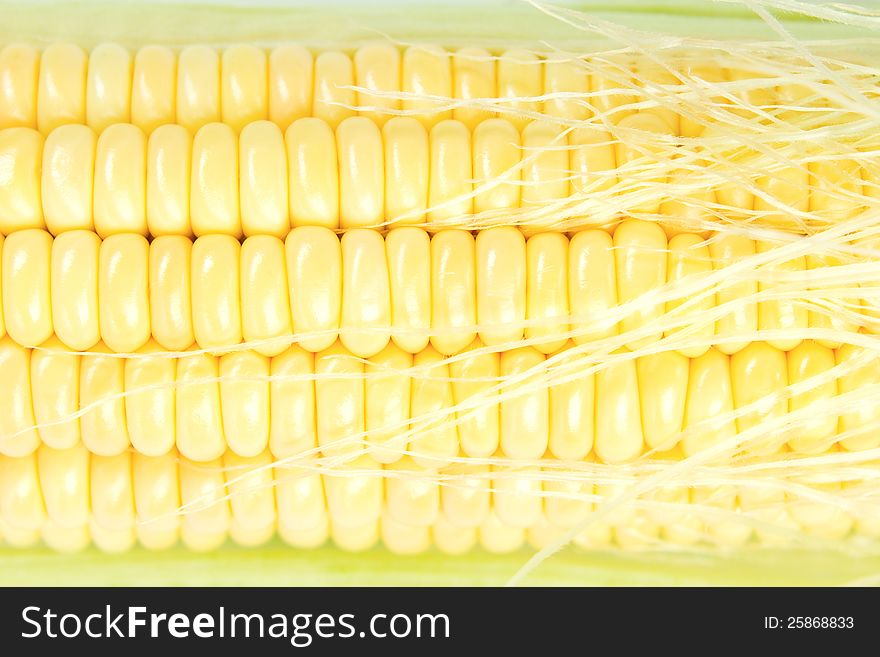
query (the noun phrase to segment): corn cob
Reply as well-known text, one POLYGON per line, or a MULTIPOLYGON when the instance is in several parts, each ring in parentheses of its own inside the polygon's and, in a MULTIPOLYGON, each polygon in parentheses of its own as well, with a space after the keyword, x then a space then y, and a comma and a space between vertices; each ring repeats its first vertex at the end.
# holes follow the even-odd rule
MULTIPOLYGON (((0 416, 0 537, 15 546, 42 540, 57 549, 167 547, 180 538, 191 549, 213 549, 229 536, 243 545, 260 545, 276 532, 292 546, 313 547, 330 537, 344 549, 364 549, 379 540, 401 555, 436 547, 455 555, 477 544, 497 554, 528 544, 550 549, 570 538, 583 547, 796 545, 814 540, 864 548, 880 533, 873 504, 877 446, 876 267, 877 144, 860 109, 811 73, 792 81, 760 60, 699 59, 677 50, 664 63, 648 53, 580 56, 509 49, 368 46, 315 54, 298 46, 93 48, 59 44, 42 50, 12 45, 0 51, 0 227, 2 246, 0 348, 9 413, 0 416), (763 230, 767 225, 812 234, 802 239, 763 230)), ((876 98, 874 72, 857 68, 847 81, 869 101, 876 98)), ((783 61, 792 70, 807 67, 799 54, 783 61)))

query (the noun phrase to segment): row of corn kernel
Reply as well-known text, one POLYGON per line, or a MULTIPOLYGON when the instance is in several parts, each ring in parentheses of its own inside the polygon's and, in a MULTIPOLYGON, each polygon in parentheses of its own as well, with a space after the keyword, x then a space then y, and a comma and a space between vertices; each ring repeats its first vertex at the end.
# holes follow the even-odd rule
POLYGON ((413 112, 427 125, 452 117, 471 125, 501 109, 580 120, 621 107, 615 114, 625 116, 631 103, 645 102, 673 128, 690 137, 705 125, 693 117, 694 103, 683 103, 688 110, 679 116, 677 104, 668 99, 678 88, 693 93, 694 81, 716 83, 728 80, 751 80, 751 88, 737 93, 743 100, 733 109, 771 112, 778 97, 792 105, 791 90, 761 74, 676 55, 666 67, 648 56, 621 57, 607 54, 579 57, 556 53, 546 58, 525 50, 509 50, 495 57, 483 48, 465 48, 453 53, 434 46, 419 45, 400 49, 387 44, 360 47, 352 56, 339 50, 314 53, 298 45, 285 45, 267 50, 251 45, 235 45, 219 51, 206 45, 190 45, 178 51, 162 46, 147 46, 134 53, 116 44, 101 44, 88 53, 74 44, 58 43, 39 51, 27 45, 11 44, 0 51, 0 127, 27 126, 45 132, 68 123, 88 124, 99 131, 113 123, 132 122, 148 132, 163 124, 178 123, 194 131, 207 123, 222 121, 238 129, 252 120, 269 119, 283 128, 303 116, 316 116, 333 124, 359 113, 382 123, 394 111, 413 112), (668 90, 657 98, 662 84, 668 90), (642 89, 651 84, 651 94, 642 89))
POLYGON ((295 346, 271 358, 247 350, 218 356, 201 353, 169 359, 151 348, 125 360, 100 352, 77 356, 52 343, 34 351, 20 347, 7 339, 0 341, 0 397, 8 401, 0 420, 0 453, 15 457, 33 453, 41 444, 60 449, 82 444, 93 453, 115 456, 132 448, 148 455, 163 455, 175 448, 188 459, 207 462, 227 452, 250 457, 269 449, 279 459, 308 450, 334 456, 367 453, 387 464, 410 452, 419 466, 446 465, 460 456, 485 459, 497 453, 513 459, 536 460, 546 456, 577 461, 592 457, 604 463, 632 462, 648 451, 679 449, 688 457, 721 442, 751 436, 741 450, 762 456, 786 450, 819 455, 837 447, 856 452, 880 446, 880 411, 874 401, 880 380, 880 358, 848 344, 835 351, 809 340, 787 353, 757 341, 730 357, 713 348, 692 359, 670 351, 601 363, 569 346, 549 358, 534 348, 522 347, 498 353, 482 349, 479 343, 451 361, 429 347, 413 356, 391 344, 369 360, 354 357, 338 343, 314 355, 295 346))
MULTIPOLYGON (((229 125, 212 122, 193 134, 179 125, 162 126, 148 137, 132 124, 113 124, 99 136, 86 125, 65 125, 51 132, 46 139, 29 127, 0 130, 0 158, 5 164, 0 180, 0 234, 27 228, 46 228, 55 235, 73 229, 96 230, 102 237, 125 231, 159 236, 173 234, 284 235, 292 226, 318 225, 336 229, 394 223, 469 226, 514 221, 534 228, 570 228, 601 224, 624 214, 656 216, 673 223, 706 223, 718 215, 740 215, 777 225, 796 226, 808 212, 811 221, 822 225, 856 216, 880 196, 877 171, 853 158, 826 160, 821 157, 777 172, 738 174, 746 164, 720 161, 710 167, 694 164, 672 171, 672 145, 661 147, 651 139, 669 132, 655 115, 641 111, 618 124, 630 132, 613 136, 604 129, 579 129, 569 134, 545 122, 531 122, 521 130, 503 118, 483 121, 471 132, 463 122, 443 120, 428 131, 415 119, 397 116, 381 127, 363 117, 348 118, 336 128, 314 117, 296 121, 284 132, 267 120, 247 124, 238 136, 229 125)), ((772 168, 772 163, 755 163, 751 168, 772 168)))
MULTIPOLYGON (((418 553, 434 545, 446 553, 461 554, 478 544, 492 552, 513 551, 528 541, 539 548, 585 522, 590 512, 627 491, 622 485, 541 480, 541 472, 521 472, 522 478, 502 477, 482 466, 444 480, 437 472, 413 470, 408 464, 387 468, 363 458, 346 471, 325 475, 305 467, 275 467, 267 453, 246 460, 229 454, 208 464, 195 464, 172 453, 158 458, 126 453, 110 457, 96 456, 77 446, 63 451, 44 447, 36 454, 18 458, 0 457, 0 540, 21 548, 40 540, 61 551, 80 550, 90 542, 111 553, 126 550, 138 542, 150 549, 166 549, 180 540, 192 549, 213 550, 229 537, 246 547, 264 543, 277 532, 285 541, 299 548, 317 547, 330 537, 342 548, 360 551, 380 539, 395 553, 418 553)), ((644 504, 624 505, 585 526, 574 542, 589 549, 615 544, 625 550, 703 543, 737 548, 752 539, 768 545, 786 545, 806 536, 837 540, 852 534, 875 537, 880 533, 880 519, 872 509, 850 509, 834 502, 859 483, 814 485, 810 488, 826 499, 794 498, 768 485, 666 486, 643 497, 644 504)))
POLYGON ((799 256, 782 263, 773 260, 774 244, 725 233, 708 240, 686 232, 669 239, 656 223, 629 219, 612 231, 586 230, 569 237, 559 232, 537 233, 527 238, 513 227, 484 229, 475 236, 464 230, 443 230, 432 234, 416 227, 392 229, 386 236, 368 229, 351 229, 341 236, 321 227, 297 227, 283 240, 272 236, 251 236, 242 243, 229 235, 207 235, 193 240, 180 236, 161 236, 151 242, 137 234, 117 234, 102 240, 91 231, 68 231, 54 238, 43 230, 27 229, 0 239, 0 332, 23 346, 37 346, 54 335, 71 349, 88 350, 101 340, 110 351, 134 352, 152 338, 165 349, 227 349, 245 342, 262 353, 274 356, 295 341, 311 352, 325 349, 338 338, 356 356, 371 357, 392 340, 405 351, 419 353, 428 343, 447 356, 466 348, 477 335, 489 346, 514 345, 525 337, 545 354, 559 349, 570 334, 578 344, 622 335, 631 350, 667 336, 682 338, 681 353, 696 357, 715 342, 727 354, 743 348, 756 330, 783 332, 768 342, 783 351, 797 347, 807 331, 833 328, 838 334, 821 340, 823 345, 836 348, 861 326, 876 330, 877 303, 869 291, 876 283, 868 273, 842 298, 834 291, 836 262, 822 256, 799 256), (750 271, 736 276, 724 268, 747 265, 750 271), (829 308, 805 302, 826 295, 829 308), (752 262, 762 256, 768 259, 757 271, 752 262), (655 323, 662 319, 675 320, 666 329, 655 323), (837 309, 852 308, 848 317, 837 309))

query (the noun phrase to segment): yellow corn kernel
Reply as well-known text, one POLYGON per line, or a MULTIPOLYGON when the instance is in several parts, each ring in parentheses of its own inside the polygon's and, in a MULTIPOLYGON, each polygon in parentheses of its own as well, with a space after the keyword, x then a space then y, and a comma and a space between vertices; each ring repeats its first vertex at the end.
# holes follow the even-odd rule
MULTIPOLYGON (((614 238, 618 303, 631 303, 645 304, 650 291, 660 286, 666 280, 667 258, 667 242, 664 232, 655 224, 633 220, 622 223, 615 231, 614 238)), ((651 326, 653 321, 663 315, 664 307, 660 304, 650 304, 624 316, 621 325, 621 332, 639 331, 642 327, 651 326)), ((632 340, 626 345, 633 350, 660 338, 660 335, 655 334, 632 340)))
POLYGON ((661 352, 640 357, 637 362, 637 372, 643 431, 646 445, 651 449, 662 451, 670 449, 675 445, 682 431, 686 406, 690 360, 677 352, 661 352))
MULTIPOLYGON (((711 310, 716 300, 716 295, 697 285, 699 279, 710 275, 712 268, 712 261, 708 247, 700 236, 686 233, 681 233, 671 238, 668 243, 667 282, 671 284, 694 285, 696 293, 689 298, 678 297, 666 302, 666 314, 675 313, 683 304, 688 303, 688 310, 682 308, 679 312, 688 314, 711 310)), ((693 358, 703 354, 709 347, 709 342, 715 332, 715 322, 705 320, 702 325, 696 326, 688 322, 685 327, 666 331, 666 337, 674 336, 686 330, 689 337, 706 340, 707 344, 703 345, 696 344, 680 350, 683 355, 693 358)))
POLYGON ((86 116, 86 83, 87 55, 80 47, 70 44, 52 44, 45 49, 40 58, 37 97, 37 127, 44 135, 60 125, 84 123, 86 116))
POLYGON ((176 100, 176 122, 191 132, 195 132, 206 124, 221 121, 220 55, 210 46, 195 45, 183 48, 178 57, 176 100))
MULTIPOLYGON (((826 286, 821 285, 816 288, 808 289, 809 299, 813 302, 812 307, 808 311, 808 325, 812 329, 832 330, 836 332, 850 332, 857 331, 857 325, 851 320, 841 315, 840 308, 848 305, 859 306, 861 302, 856 289, 851 298, 838 299, 834 297, 826 300, 818 298, 826 286)), ((833 268, 843 264, 838 257, 814 254, 807 254, 806 259, 806 268, 813 271, 817 270, 830 275, 834 272, 833 268)), ((833 349, 839 348, 843 343, 839 340, 832 337, 817 340, 823 346, 833 349)))
POLYGON ((618 294, 616 257, 611 236, 606 231, 592 230, 578 233, 571 239, 569 261, 569 296, 573 330, 575 343, 582 344, 594 339, 601 339, 617 333, 617 322, 608 320, 607 313, 618 305, 618 294))
POLYGON ((241 284, 242 336, 245 341, 254 343, 254 350, 271 357, 280 353, 288 346, 288 337, 292 332, 285 266, 285 250, 283 242, 278 238, 266 235, 254 235, 245 240, 241 248, 241 284))
POLYGON ((584 120, 590 117, 590 111, 586 101, 586 95, 590 89, 590 77, 589 72, 583 61, 577 58, 568 59, 561 56, 555 58, 548 59, 544 65, 544 93, 552 97, 544 101, 543 110, 545 114, 576 120, 584 120))
POLYGON ((283 458, 313 449, 317 444, 315 421, 315 382, 308 377, 314 372, 314 355, 297 346, 293 345, 285 351, 273 357, 270 364, 270 422, 269 447, 273 455, 283 458))
POLYGON ((137 357, 126 359, 124 366, 125 412, 126 422, 132 446, 139 453, 148 456, 161 456, 170 452, 176 443, 175 423, 167 420, 175 416, 176 408, 174 385, 177 375, 177 365, 176 360, 162 357, 162 349, 152 340, 139 350, 137 357))
POLYGON ((204 348, 219 347, 240 342, 242 338, 240 275, 241 247, 238 241, 228 235, 207 235, 193 243, 191 258, 192 274, 191 279, 193 323, 193 331, 197 343, 204 348))
MULTIPOLYGON (((363 456, 338 469, 338 474, 324 476, 324 482, 328 508, 334 527, 363 530, 352 536, 353 540, 359 534, 364 543, 372 543, 375 539, 369 540, 380 517, 383 503, 384 483, 381 478, 369 475, 377 465, 367 456, 363 456)), ((356 549, 356 545, 351 545, 351 549, 356 549)))
POLYGON ((446 230, 438 233, 431 239, 431 272, 432 307, 431 324, 433 331, 430 342, 440 353, 449 354, 459 351, 471 343, 475 337, 476 312, 475 273, 474 255, 475 249, 474 239, 468 232, 457 230, 446 230))
POLYGON ((535 348, 544 353, 553 353, 563 347, 565 340, 557 337, 568 332, 569 303, 568 272, 569 242, 563 235, 555 233, 540 233, 529 238, 526 244, 526 320, 525 336, 529 341, 544 337, 549 339, 534 343, 535 348))
POLYGON ((156 237, 151 243, 149 249, 149 274, 148 287, 150 295, 150 323, 154 339, 164 348, 173 351, 185 350, 193 344, 194 339, 191 287, 191 266, 192 242, 185 237, 173 235, 156 237))
POLYGON ((89 56, 86 86, 86 124, 99 133, 112 124, 129 122, 131 118, 131 109, 132 57, 128 50, 116 44, 100 44, 92 50, 89 56))
POLYGON ((288 183, 289 215, 293 226, 319 226, 336 229, 339 224, 339 179, 336 137, 331 127, 325 122, 311 118, 303 118, 291 123, 285 134, 289 178, 288 183))
MULTIPOLYGON (((787 411, 787 400, 779 393, 787 384, 787 371, 784 353, 774 349, 765 343, 756 342, 749 345, 731 357, 731 384, 736 408, 751 406, 753 410, 737 418, 737 428, 740 433, 756 428, 760 421, 784 416, 787 411)), ((776 452, 784 441, 774 434, 763 436, 759 434, 744 447, 749 453, 766 454, 776 452)))
POLYGON ((133 125, 119 124, 107 128, 97 140, 95 164, 93 207, 94 226, 97 233, 104 238, 118 232, 127 232, 147 234, 146 203, 146 140, 142 131, 133 125))
POLYGON ((6 528, 14 528, 22 530, 39 530, 45 521, 46 514, 37 465, 37 456, 35 453, 29 456, 20 458, 10 458, 6 456, 0 456, 0 489, 2 493, 0 500, 0 515, 3 519, 6 528))
POLYGON ((317 474, 310 474, 305 471, 298 471, 292 468, 275 468, 278 533, 283 540, 294 547, 306 548, 317 547, 326 540, 329 530, 329 520, 322 477, 317 474))
POLYGON ((190 237, 192 233, 190 218, 190 183, 193 141, 192 136, 185 128, 177 125, 163 125, 153 131, 148 141, 146 183, 146 218, 149 231, 151 235, 158 238, 164 235, 179 235, 190 237))
POLYGON ((270 394, 268 378, 271 363, 267 357, 252 351, 242 351, 225 354, 219 358, 220 401, 223 431, 229 448, 234 454, 243 457, 254 457, 263 452, 268 447, 270 418, 269 412, 270 394))
MULTIPOLYGON (((457 50, 452 56, 453 76, 453 98, 472 101, 476 99, 492 99, 496 92, 496 61, 489 52, 482 48, 466 47, 457 50)), ((489 111, 473 108, 466 105, 454 107, 452 118, 466 124, 473 130, 478 124, 492 116, 489 111)))
POLYGON ((516 208, 520 203, 520 186, 516 184, 521 179, 521 171, 518 165, 521 158, 521 145, 520 134, 510 122, 499 119, 489 119, 477 125, 473 132, 473 171, 476 189, 474 204, 475 213, 516 208))
POLYGON ((640 410, 637 368, 634 359, 626 359, 610 365, 596 374, 596 434, 594 449, 598 457, 607 463, 617 463, 634 459, 643 451, 644 437, 640 410))
POLYGON ((22 127, 9 129, 0 131, 0 212, 0 232, 8 234, 17 230, 45 227, 40 189, 42 164, 43 138, 34 130, 22 127))
MULTIPOLYGON (((808 312, 799 301, 784 298, 777 300, 761 301, 758 305, 758 328, 762 331, 790 331, 795 332, 808 326, 808 312)), ((804 271, 806 267, 806 258, 802 257, 779 263, 773 263, 762 271, 762 279, 759 284, 759 293, 776 293, 785 294, 785 282, 776 280, 780 273, 804 271)), ((777 348, 786 351, 795 348, 801 341, 797 336, 789 338, 768 338, 768 343, 777 348)), ((772 249, 773 245, 759 240, 756 252, 761 253, 772 249)))
POLYGON ((99 255, 102 242, 94 232, 75 230, 60 234, 54 241, 51 248, 50 293, 54 332, 63 343, 76 350, 87 350, 100 340, 99 305, 99 255))
POLYGON ((451 56, 441 49, 433 46, 411 46, 404 51, 402 62, 402 91, 413 96, 412 98, 403 98, 402 109, 416 112, 420 121, 429 129, 439 122, 451 118, 451 111, 440 109, 451 98, 453 89, 451 56))
POLYGON ((310 115, 312 107, 313 71, 313 56, 305 47, 294 45, 283 45, 272 49, 268 61, 269 90, 268 103, 269 120, 279 125, 283 131, 295 120, 310 115))
POLYGON ((230 536, 237 544, 248 547, 257 546, 268 541, 275 533, 277 515, 275 497, 272 488, 274 482, 272 474, 270 456, 265 452, 250 458, 243 458, 227 453, 223 461, 226 472, 227 487, 230 497, 230 536))
POLYGON ((89 355, 82 356, 80 367, 79 398, 81 409, 85 410, 80 419, 82 445, 91 452, 105 456, 116 455, 129 448, 130 440, 126 423, 124 392, 125 388, 124 370, 125 364, 121 359, 112 357, 102 342, 94 347, 89 355))
MULTIPOLYGON (((750 342, 749 334, 758 329, 758 318, 757 303, 748 300, 758 293, 757 281, 745 278, 735 283, 728 283, 718 290, 716 298, 716 306, 729 306, 730 310, 717 320, 715 330, 719 342, 718 347, 723 353, 734 354, 750 342)), ((709 243, 709 250, 716 270, 720 270, 754 254, 756 250, 755 242, 739 235, 722 233, 709 243)))
POLYGON ((627 207, 628 213, 650 215, 659 214, 662 207, 662 188, 667 183, 670 172, 669 156, 664 154, 664 137, 673 134, 672 129, 662 118, 645 110, 625 117, 618 123, 618 127, 626 130, 623 140, 616 143, 616 160, 621 180, 632 179, 630 186, 633 194, 644 197, 645 201, 636 201, 627 207))
POLYGON ((181 527, 181 537, 184 544, 192 550, 205 551, 216 549, 225 541, 228 534, 230 522, 230 510, 224 494, 224 478, 219 459, 205 464, 182 463, 179 472, 181 505, 190 511, 183 516, 181 527))
POLYGON ((175 121, 177 58, 169 48, 158 46, 147 46, 140 49, 134 59, 131 105, 131 121, 149 135, 156 127, 175 121))
MULTIPOLYGON (((571 171, 571 191, 576 198, 587 198, 594 193, 600 196, 613 188, 618 183, 617 168, 617 155, 614 141, 610 133, 604 130, 593 128, 577 128, 570 134, 570 150, 569 167, 571 171)), ((591 208, 599 220, 603 219, 602 207, 591 208)))
POLYGON ((549 437, 548 447, 551 454, 559 459, 581 460, 591 453, 595 438, 595 375, 588 373, 572 373, 570 368, 578 368, 579 364, 576 355, 566 355, 564 350, 559 363, 560 370, 566 377, 566 382, 553 384, 549 391, 550 396, 549 437))
POLYGON ((516 459, 536 460, 543 456, 549 443, 549 425, 550 403, 547 386, 543 382, 546 375, 543 354, 529 346, 505 351, 500 358, 500 372, 501 376, 517 380, 506 393, 508 397, 500 402, 500 445, 505 454, 516 459))
MULTIPOLYGON (((814 454, 828 451, 833 445, 838 426, 838 416, 829 410, 822 411, 816 410, 809 413, 805 420, 799 423, 792 433, 788 445, 795 452, 814 454)), ((813 382, 818 377, 835 366, 835 356, 833 350, 810 341, 804 341, 787 355, 787 380, 790 386, 804 381, 813 382)), ((795 412, 810 409, 812 404, 837 397, 838 391, 838 380, 830 379, 813 386, 806 392, 793 396, 790 401, 790 411, 795 412)))
POLYGON ((412 435, 408 449, 414 456, 414 463, 425 468, 442 467, 458 454, 459 446, 459 437, 457 429, 453 422, 455 417, 446 410, 453 406, 453 392, 448 369, 441 354, 429 346, 413 358, 413 365, 416 370, 412 380, 411 403, 412 435))
POLYGON ((357 86, 361 89, 357 93, 357 103, 360 115, 370 118, 381 127, 388 118, 387 110, 399 109, 399 100, 384 94, 392 94, 400 88, 401 78, 401 55, 398 49, 389 45, 380 44, 363 46, 357 50, 353 59, 357 86))
POLYGON ((277 126, 267 121, 258 121, 247 125, 241 131, 239 139, 239 174, 241 219, 243 232, 246 236, 271 235, 282 239, 290 229, 289 211, 287 159, 282 133, 277 126))
POLYGON ((382 238, 377 232, 366 229, 352 229, 343 234, 341 241, 343 277, 342 284, 342 304, 340 330, 340 339, 343 345, 358 357, 369 357, 381 351, 389 341, 391 324, 390 287, 387 262, 382 238))
POLYGON ((431 325, 431 274, 430 239, 427 233, 415 228, 395 228, 386 235, 385 246, 388 266, 391 308, 391 323, 394 328, 391 339, 400 347, 409 353, 416 353, 427 347, 431 325))
POLYGON ((238 131, 248 123, 268 118, 267 61, 266 54, 262 49, 249 45, 236 45, 225 49, 222 56, 221 67, 221 120, 238 131))
POLYGON ((0 128, 15 127, 37 128, 37 93, 39 76, 40 54, 32 47, 22 44, 9 44, 0 50, 0 128))
POLYGON ((131 455, 127 452, 114 456, 91 456, 89 489, 91 494, 90 506, 92 515, 91 522, 107 532, 133 532, 134 519, 131 465, 131 455))
POLYGON ((521 129, 527 124, 531 117, 517 115, 518 112, 529 113, 537 113, 540 107, 540 100, 525 100, 517 101, 516 98, 534 98, 540 96, 543 92, 543 72, 541 62, 538 56, 533 53, 523 50, 512 50, 504 53, 499 59, 497 65, 498 93, 502 106, 510 108, 512 120, 517 127, 521 129))
POLYGON ((328 455, 343 454, 361 454, 364 450, 362 436, 365 430, 364 399, 363 362, 346 351, 338 341, 315 356, 315 374, 323 375, 316 382, 317 439, 322 451, 328 455))
POLYGON ((317 227, 299 227, 290 232, 285 243, 286 266, 291 313, 294 328, 306 336, 300 343, 303 348, 316 352, 328 348, 336 340, 341 320, 343 277, 343 264, 340 240, 329 229, 317 227))
POLYGON ((172 546, 178 539, 180 517, 176 512, 180 504, 180 483, 178 473, 178 455, 172 452, 164 456, 146 456, 135 453, 132 460, 133 491, 134 505, 137 521, 136 528, 139 541, 148 549, 162 549, 172 546))
POLYGON ((0 340, 0 362, 6 375, 0 379, 0 391, 4 394, 3 398, 7 400, 6 412, 0 416, 0 453, 6 456, 23 456, 31 453, 40 445, 40 439, 34 427, 35 422, 32 398, 30 364, 31 353, 13 342, 8 336, 0 340))
POLYGON ((440 486, 406 457, 385 469, 397 475, 388 478, 385 488, 387 512, 389 516, 402 525, 417 527, 426 527, 435 523, 440 510, 440 486))
POLYGON ((430 134, 430 175, 428 191, 428 220, 434 223, 457 225, 473 211, 473 174, 471 166, 471 135, 466 126, 458 121, 444 120, 432 126, 430 134))
POLYGON ((184 456, 195 461, 209 461, 220 457, 225 450, 225 436, 222 425, 218 359, 203 354, 181 357, 177 363, 177 384, 175 397, 176 413, 175 431, 178 451, 184 456))
POLYGON ((42 445, 37 454, 37 464, 41 491, 48 518, 61 527, 71 529, 85 525, 89 519, 90 505, 89 485, 91 454, 84 446, 80 445, 64 450, 56 450, 42 445))
POLYGON ((500 420, 499 407, 496 401, 497 393, 493 392, 493 388, 500 376, 500 357, 497 352, 481 351, 482 344, 477 338, 463 355, 449 364, 454 399, 456 406, 470 403, 471 407, 457 412, 458 431, 463 452, 469 457, 484 457, 494 454, 500 443, 500 420), (472 398, 479 402, 474 404, 472 398))
POLYGON ((342 121, 337 128, 336 133, 339 167, 340 223, 342 228, 350 228, 382 225, 385 216, 384 159, 381 133, 375 123, 363 117, 352 117, 342 121))
MULTIPOLYGON (((543 206, 569 197, 569 168, 568 137, 555 125, 538 121, 534 121, 525 126, 522 133, 523 163, 522 177, 523 185, 521 200, 523 207, 543 206)), ((540 226, 553 226, 552 221, 542 220, 540 226)))
POLYGON ((399 222, 407 224, 418 224, 424 222, 428 199, 428 189, 430 153, 428 134, 423 125, 415 119, 407 117, 392 117, 383 125, 382 136, 384 151, 384 175, 385 216, 389 223, 399 222))
POLYGON ((55 449, 66 449, 77 445, 81 440, 80 423, 77 414, 79 409, 80 359, 76 354, 68 352, 65 346, 54 338, 41 345, 41 349, 32 352, 30 360, 30 376, 34 419, 39 428, 40 439, 43 443, 55 449))
POLYGON ((75 229, 93 230, 93 196, 97 138, 90 128, 79 125, 65 125, 54 131, 47 137, 43 150, 41 185, 42 191, 42 205, 47 227, 53 234, 75 229))
POLYGON ((242 233, 238 187, 239 173, 237 139, 233 130, 227 125, 219 123, 206 124, 196 133, 192 145, 191 168, 190 206, 192 233, 199 235, 221 232, 238 238, 242 233))
POLYGON ((405 432, 409 427, 408 420, 413 412, 411 402, 411 381, 407 372, 413 365, 413 356, 393 343, 389 343, 383 350, 370 359, 365 368, 365 424, 370 456, 380 463, 394 463, 400 459, 406 447, 405 432))
POLYGON ((314 68, 314 91, 312 113, 314 117, 324 120, 334 129, 345 119, 354 116, 356 100, 354 89, 354 78, 353 63, 345 53, 329 51, 320 53, 315 59, 314 68))
POLYGON ((516 343, 522 339, 526 308, 526 243, 522 233, 514 228, 502 227, 483 230, 477 236, 475 242, 476 263, 477 320, 481 327, 479 335, 483 343, 490 346, 516 343))
POLYGON ((104 309, 98 317, 102 341, 112 350, 119 352, 133 352, 142 346, 151 336, 148 283, 149 244, 143 236, 134 234, 119 234, 111 236, 102 242, 99 251, 98 282, 98 297, 100 306, 104 309))
POLYGON ((689 365, 687 399, 685 409, 684 426, 686 430, 681 439, 682 450, 687 457, 720 443, 724 443, 736 435, 735 421, 727 416, 735 409, 731 380, 730 357, 719 349, 713 347, 691 361, 689 365))
MULTIPOLYGON (((840 444, 846 449, 852 451, 876 447, 880 442, 876 426, 879 409, 870 397, 853 400, 840 417, 840 428, 844 437, 840 444)), ((867 351, 851 345, 842 345, 836 352, 836 361, 839 366, 855 360, 859 366, 841 376, 838 385, 841 394, 854 394, 861 388, 870 388, 880 383, 880 362, 867 351)))
POLYGON ((52 242, 50 234, 38 229, 28 229, 11 234, 4 241, 2 255, 2 298, 6 331, 10 338, 23 345, 34 346, 45 341, 54 331, 50 299, 51 251, 52 242))

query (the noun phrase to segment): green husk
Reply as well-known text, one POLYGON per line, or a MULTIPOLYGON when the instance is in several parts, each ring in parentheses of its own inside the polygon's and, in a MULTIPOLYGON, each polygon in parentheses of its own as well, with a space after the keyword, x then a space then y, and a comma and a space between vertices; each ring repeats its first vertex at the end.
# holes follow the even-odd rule
MULTIPOLYGON (((0 42, 23 41, 42 43, 69 39, 87 48, 107 40, 134 47, 150 43, 169 44, 251 42, 267 44, 292 39, 317 46, 355 47, 360 42, 388 36, 396 40, 412 42, 432 41, 448 47, 479 44, 489 46, 536 45, 540 42, 552 42, 554 46, 587 45, 584 32, 541 12, 529 3, 498 0, 462 3, 432 1, 417 3, 410 2, 360 3, 351 1, 320 3, 271 1, 245 2, 176 2, 100 1, 74 3, 40 0, 26 3, 4 0, 0 4, 0 42)), ((777 36, 757 15, 739 4, 704 0, 645 0, 620 3, 596 1, 547 3, 588 13, 594 17, 637 29, 681 36, 773 39, 777 36)), ((867 37, 869 24, 877 18, 865 18, 864 28, 822 22, 804 14, 781 14, 792 34, 800 39, 826 39, 867 37)))
MULTIPOLYGON (((479 550, 462 557, 445 556, 435 551, 410 557, 392 555, 380 548, 360 553, 347 553, 331 546, 309 551, 294 550, 277 541, 256 549, 229 546, 208 554, 196 554, 181 548, 155 553, 138 547, 121 555, 108 555, 92 549, 76 554, 59 554, 44 548, 21 550, 0 549, 0 586, 155 586, 159 585, 206 586, 322 586, 345 585, 386 586, 504 586, 530 555, 529 550, 498 556, 479 550)), ((814 586, 873 585, 880 583, 880 558, 849 558, 837 553, 759 550, 744 550, 733 555, 597 552, 588 554, 571 549, 555 556, 529 575, 522 584, 528 586, 814 586)))

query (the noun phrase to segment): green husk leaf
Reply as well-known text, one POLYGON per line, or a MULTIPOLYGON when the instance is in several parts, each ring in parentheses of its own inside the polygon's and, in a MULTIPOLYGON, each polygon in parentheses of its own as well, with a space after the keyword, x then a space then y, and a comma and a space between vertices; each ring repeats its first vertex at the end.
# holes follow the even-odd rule
MULTIPOLYGON (((154 553, 138 547, 121 555, 108 555, 92 549, 75 554, 59 554, 44 548, 25 550, 0 549, 0 585, 9 586, 198 586, 322 586, 345 585, 386 586, 504 586, 529 556, 528 550, 500 556, 478 550, 461 557, 446 556, 434 551, 414 557, 395 556, 380 548, 353 554, 331 547, 307 551, 295 550, 277 541, 256 549, 228 546, 209 554, 199 554, 180 548, 154 553)), ((838 553, 798 551, 744 550, 732 555, 680 553, 643 553, 597 552, 588 554, 571 548, 545 562, 521 584, 529 586, 811 586, 872 585, 880 583, 880 558, 849 558, 838 553)))
MULTIPOLYGON (((550 41, 556 46, 585 45, 584 33, 545 14, 527 2, 488 0, 460 4, 434 1, 419 3, 386 2, 376 4, 347 1, 324 3, 262 1, 254 2, 152 2, 95 0, 90 2, 72 3, 42 0, 24 3, 11 0, 1 0, 0 42, 23 41, 42 43, 69 39, 87 48, 107 40, 134 47, 150 43, 170 44, 205 43, 221 44, 243 41, 267 44, 293 40, 317 46, 352 48, 359 43, 387 36, 396 40, 419 42, 429 41, 451 47, 478 43, 488 47, 531 46, 550 41)), ((597 18, 634 28, 683 36, 776 39, 775 33, 753 12, 740 4, 702 0, 608 2, 601 1, 547 3, 589 13, 597 18)), ((824 22, 806 15, 778 12, 794 36, 805 39, 867 36, 869 23, 878 19, 866 17, 864 29, 824 22)))

